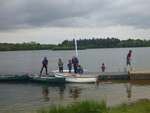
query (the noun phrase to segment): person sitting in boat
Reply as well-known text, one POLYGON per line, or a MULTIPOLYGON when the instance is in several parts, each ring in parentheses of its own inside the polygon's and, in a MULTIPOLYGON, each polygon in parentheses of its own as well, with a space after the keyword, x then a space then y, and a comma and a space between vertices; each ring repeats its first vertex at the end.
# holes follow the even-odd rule
POLYGON ((62 74, 63 70, 63 63, 60 57, 58 60, 58 62, 59 72, 61 72, 62 74))
POLYGON ((79 74, 83 74, 83 69, 81 65, 78 65, 77 70, 77 71, 79 74))
POLYGON ((105 68, 106 68, 104 63, 103 62, 101 68, 102 72, 105 72, 105 68))
POLYGON ((74 68, 74 73, 77 73, 77 67, 79 63, 79 62, 78 58, 74 56, 72 59, 72 63, 74 68))
POLYGON ((45 58, 42 60, 42 67, 40 73, 40 77, 42 74, 43 69, 44 67, 46 71, 46 75, 48 75, 48 68, 47 70, 48 62, 47 57, 43 57, 45 58))
POLYGON ((71 73, 72 67, 72 61, 70 60, 68 60, 68 64, 67 64, 69 72, 70 73, 71 73))

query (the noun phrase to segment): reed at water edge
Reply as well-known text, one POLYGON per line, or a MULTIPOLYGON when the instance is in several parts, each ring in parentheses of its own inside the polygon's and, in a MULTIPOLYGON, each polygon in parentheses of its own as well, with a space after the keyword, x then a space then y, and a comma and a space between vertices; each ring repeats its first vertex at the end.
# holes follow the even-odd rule
POLYGON ((36 112, 39 113, 150 113, 150 100, 141 100, 130 104, 123 104, 113 107, 107 107, 105 102, 104 101, 100 102, 90 101, 84 101, 65 106, 51 106, 51 107, 46 109, 42 109, 36 112))

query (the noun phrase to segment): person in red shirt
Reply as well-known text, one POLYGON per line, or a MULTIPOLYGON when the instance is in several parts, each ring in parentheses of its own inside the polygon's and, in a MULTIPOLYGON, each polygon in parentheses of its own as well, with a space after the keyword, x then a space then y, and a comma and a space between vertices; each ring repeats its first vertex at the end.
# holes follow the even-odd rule
POLYGON ((130 67, 131 63, 131 60, 132 50, 129 50, 129 51, 127 55, 127 67, 129 65, 130 67))

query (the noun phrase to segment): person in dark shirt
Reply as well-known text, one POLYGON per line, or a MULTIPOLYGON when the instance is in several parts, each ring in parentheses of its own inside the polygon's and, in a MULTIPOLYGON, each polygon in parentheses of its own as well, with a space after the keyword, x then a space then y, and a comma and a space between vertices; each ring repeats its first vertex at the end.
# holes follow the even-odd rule
POLYGON ((102 72, 105 72, 105 68, 106 68, 104 63, 103 62, 101 68, 102 72))
POLYGON ((67 65, 68 67, 69 73, 71 73, 72 67, 72 62, 73 61, 69 60, 67 65))
POLYGON ((83 72, 83 69, 81 65, 78 65, 77 70, 77 71, 79 74, 83 74, 84 70, 83 72))
POLYGON ((74 56, 72 59, 72 63, 74 68, 74 73, 77 73, 77 67, 79 63, 79 62, 78 58, 74 56))
POLYGON ((48 62, 47 57, 43 57, 45 58, 42 60, 42 67, 40 73, 41 76, 42 74, 43 69, 44 67, 46 71, 46 75, 48 75, 48 68, 47 70, 48 62))

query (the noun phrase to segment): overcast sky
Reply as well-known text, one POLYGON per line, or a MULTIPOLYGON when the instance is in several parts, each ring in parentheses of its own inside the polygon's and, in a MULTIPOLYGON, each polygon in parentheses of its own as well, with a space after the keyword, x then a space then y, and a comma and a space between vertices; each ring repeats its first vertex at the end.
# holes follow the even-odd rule
POLYGON ((67 39, 80 38, 89 38, 93 37, 100 38, 112 37, 116 37, 120 39, 136 38, 145 39, 150 39, 150 0, 0 0, 0 42, 26 42, 35 41, 41 43, 59 43, 63 40, 67 39))

